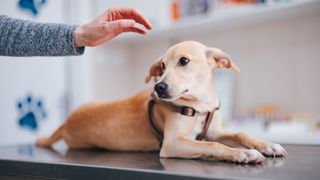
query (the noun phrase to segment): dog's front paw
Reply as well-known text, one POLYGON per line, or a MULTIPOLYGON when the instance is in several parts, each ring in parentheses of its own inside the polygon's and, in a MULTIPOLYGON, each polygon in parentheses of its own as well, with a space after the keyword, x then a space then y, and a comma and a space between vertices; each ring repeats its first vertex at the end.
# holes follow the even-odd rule
POLYGON ((262 162, 265 158, 260 152, 254 149, 250 149, 248 150, 240 150, 236 155, 234 161, 238 163, 242 163, 246 164, 250 163, 257 164, 262 162))
POLYGON ((272 157, 279 156, 286 156, 287 154, 286 150, 279 144, 275 144, 271 143, 271 144, 259 151, 262 153, 267 156, 274 156, 272 157))

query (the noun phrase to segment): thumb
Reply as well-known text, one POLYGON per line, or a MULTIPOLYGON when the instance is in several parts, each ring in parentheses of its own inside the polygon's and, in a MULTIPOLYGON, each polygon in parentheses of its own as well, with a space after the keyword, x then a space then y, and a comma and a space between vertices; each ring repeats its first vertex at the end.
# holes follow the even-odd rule
POLYGON ((107 28, 108 26, 109 30, 116 29, 120 29, 133 27, 135 25, 135 21, 130 19, 123 19, 119 20, 113 21, 107 23, 107 28))

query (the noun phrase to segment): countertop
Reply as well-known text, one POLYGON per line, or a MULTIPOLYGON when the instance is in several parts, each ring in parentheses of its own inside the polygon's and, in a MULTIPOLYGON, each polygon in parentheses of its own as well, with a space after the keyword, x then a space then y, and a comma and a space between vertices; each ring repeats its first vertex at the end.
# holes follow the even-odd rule
POLYGON ((198 160, 172 159, 165 159, 159 158, 158 152, 150 152, 146 153, 140 152, 115 152, 98 149, 92 150, 68 150, 66 146, 53 149, 45 149, 36 147, 33 145, 20 145, 22 146, 0 147, 0 179, 5 178, 16 178, 16 176, 33 179, 52 178, 75 179, 141 179, 150 179, 154 180, 159 179, 259 179, 288 179, 292 180, 297 179, 320 179, 320 146, 288 145, 284 145, 289 155, 285 158, 267 158, 261 165, 243 165, 225 162, 221 162, 198 160))

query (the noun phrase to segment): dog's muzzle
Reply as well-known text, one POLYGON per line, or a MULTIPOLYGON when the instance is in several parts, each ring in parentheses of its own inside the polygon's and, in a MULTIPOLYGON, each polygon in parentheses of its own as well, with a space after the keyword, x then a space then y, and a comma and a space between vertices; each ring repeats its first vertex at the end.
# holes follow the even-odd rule
POLYGON ((155 90, 159 98, 166 99, 166 98, 170 98, 170 95, 168 93, 168 86, 167 84, 163 82, 161 82, 157 83, 154 87, 154 91, 155 90))

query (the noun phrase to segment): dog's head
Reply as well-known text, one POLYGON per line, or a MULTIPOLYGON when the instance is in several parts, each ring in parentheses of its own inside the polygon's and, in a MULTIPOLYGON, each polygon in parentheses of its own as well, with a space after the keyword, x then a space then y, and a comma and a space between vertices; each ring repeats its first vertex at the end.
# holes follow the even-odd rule
POLYGON ((219 49, 207 47, 200 43, 192 41, 187 41, 180 43, 173 46, 150 67, 149 74, 145 80, 146 83, 150 81, 153 76, 156 83, 154 87, 155 95, 160 99, 166 101, 173 101, 180 98, 184 98, 188 99, 193 97, 197 97, 200 93, 204 93, 208 85, 213 79, 213 75, 212 71, 217 68, 230 68, 238 72, 241 70, 234 64, 229 56, 219 49))

